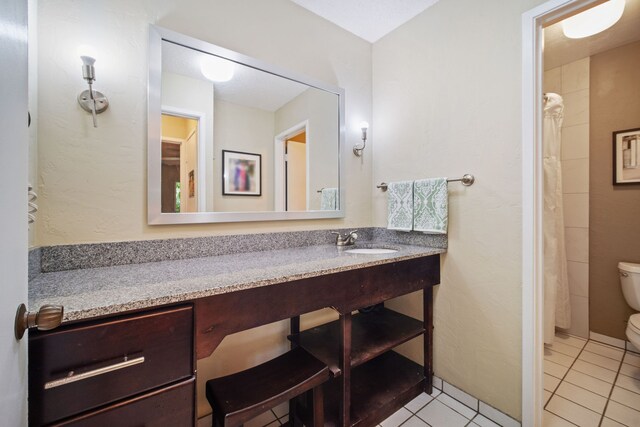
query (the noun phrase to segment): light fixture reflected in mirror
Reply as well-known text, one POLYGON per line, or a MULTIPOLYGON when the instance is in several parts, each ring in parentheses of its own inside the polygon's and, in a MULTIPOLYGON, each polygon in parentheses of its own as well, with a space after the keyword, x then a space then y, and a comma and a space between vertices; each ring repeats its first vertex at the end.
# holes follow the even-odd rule
POLYGON ((103 112, 108 108, 109 104, 105 95, 98 91, 93 90, 92 84, 95 80, 95 52, 91 46, 83 45, 78 48, 78 54, 83 62, 82 71, 83 77, 88 84, 89 89, 84 91, 79 94, 77 100, 81 107, 86 111, 92 113, 93 124, 94 128, 97 127, 97 120, 96 115, 103 112))
POLYGON ((363 154, 362 153, 366 146, 367 135, 367 131, 369 127, 369 123, 365 121, 362 121, 359 126, 361 130, 362 134, 361 133, 361 138, 363 142, 361 147, 357 145, 356 144, 353 148, 354 155, 355 155, 359 157, 363 154))
POLYGON ((566 37, 574 39, 588 37, 601 32, 609 28, 619 21, 624 11, 625 5, 625 0, 610 0, 606 2, 573 16, 562 21, 563 32, 566 37))
POLYGON ((207 56, 202 59, 200 68, 204 77, 213 82, 225 82, 230 80, 233 78, 235 71, 235 65, 230 61, 214 56, 207 56))

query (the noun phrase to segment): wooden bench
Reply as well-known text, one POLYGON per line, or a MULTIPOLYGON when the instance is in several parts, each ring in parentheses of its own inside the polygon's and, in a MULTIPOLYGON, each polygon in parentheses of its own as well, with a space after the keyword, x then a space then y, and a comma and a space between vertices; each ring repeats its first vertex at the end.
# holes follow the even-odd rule
MULTIPOLYGON (((313 398, 313 426, 324 426, 322 384, 330 378, 329 367, 299 347, 291 350, 284 354, 262 364, 241 372, 207 381, 206 386, 206 396, 213 410, 213 427, 231 427, 240 426, 264 412, 276 406, 308 391, 312 390, 313 398)), ((289 417, 293 425, 296 414, 290 413, 289 417)))

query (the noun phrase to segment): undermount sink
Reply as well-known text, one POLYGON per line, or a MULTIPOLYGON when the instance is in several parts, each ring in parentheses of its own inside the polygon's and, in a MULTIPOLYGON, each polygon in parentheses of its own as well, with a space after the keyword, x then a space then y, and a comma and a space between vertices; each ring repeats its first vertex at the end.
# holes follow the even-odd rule
POLYGON ((398 250, 389 248, 356 248, 352 249, 349 249, 344 252, 355 254, 368 254, 373 255, 384 254, 388 254, 398 252, 398 250))

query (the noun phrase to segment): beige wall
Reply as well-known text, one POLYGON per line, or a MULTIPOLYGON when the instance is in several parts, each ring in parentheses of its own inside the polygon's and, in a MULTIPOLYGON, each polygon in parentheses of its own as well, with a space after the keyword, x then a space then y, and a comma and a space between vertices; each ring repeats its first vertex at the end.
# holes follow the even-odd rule
POLYGON ((564 207, 565 235, 571 306, 571 326, 567 332, 585 338, 589 337, 589 242, 588 238, 589 230, 589 68, 590 60, 588 57, 544 72, 544 91, 561 94, 564 102, 564 117, 562 125, 562 170, 564 207))
POLYGON ((274 205, 274 134, 274 113, 269 111, 218 100, 215 100, 214 140, 216 157, 213 170, 214 182, 214 204, 216 212, 259 211, 274 211, 274 205), (222 196, 222 150, 238 151, 261 155, 262 196, 222 196))
MULTIPOLYGON (((204 116, 204 138, 205 146, 204 151, 205 155, 204 164, 207 171, 214 170, 214 137, 213 133, 214 109, 214 85, 209 81, 190 78, 185 76, 167 72, 162 72, 162 108, 177 109, 200 114, 204 116)), ((204 197, 204 204, 209 212, 214 209, 214 179, 212 174, 205 174, 204 185, 196 184, 197 197, 204 197), (201 187, 205 189, 204 193, 199 191, 201 187)), ((187 196, 186 203, 182 205, 184 212, 198 212, 198 199, 188 197, 188 191, 180 193, 187 196)), ((194 140, 195 146, 187 150, 195 159, 195 165, 193 169, 197 169, 198 140, 194 140)), ((181 178, 184 185, 188 190, 188 182, 181 178)), ((188 174, 183 167, 182 172, 188 174)), ((183 139, 191 134, 189 132, 183 139)))
POLYGON ((353 157, 350 147, 359 142, 358 121, 371 118, 371 45, 287 0, 255 1, 150 0, 133 2, 122 0, 50 0, 39 3, 39 81, 38 106, 40 110, 38 149, 40 210, 35 245, 44 245, 292 230, 370 225, 371 221, 371 154, 361 159, 353 157), (146 221, 146 104, 148 23, 154 23, 219 45, 344 88, 346 92, 347 141, 343 150, 348 194, 345 219, 283 222, 164 226, 147 226, 146 221), (98 129, 92 128, 90 116, 77 105, 76 96, 86 85, 82 78, 76 48, 80 43, 93 45, 98 52, 96 66, 97 79, 95 87, 109 97, 111 108, 98 117, 98 129))
MULTIPOLYGON (((371 154, 355 159, 350 148, 359 141, 358 122, 371 117, 371 45, 287 0, 254 1, 151 0, 145 1, 105 0, 48 0, 38 3, 38 64, 38 106, 41 118, 38 123, 38 185, 40 209, 35 246, 47 245, 309 229, 371 225, 371 154), (344 88, 346 92, 346 143, 342 151, 345 164, 347 199, 346 218, 335 220, 167 226, 150 226, 146 224, 147 51, 149 22, 172 29, 344 88), (90 116, 77 105, 76 95, 87 86, 81 77, 81 63, 75 50, 80 43, 93 45, 97 51, 95 88, 109 96, 110 108, 98 117, 98 129, 92 128, 90 116)), ((204 396, 204 382, 211 377, 239 370, 268 359, 286 348, 287 322, 277 323, 228 337, 211 358, 198 362, 198 403, 201 416, 211 410, 204 396)), ((308 320, 317 323, 332 317, 332 313, 326 311, 308 320)))
POLYGON ((640 263, 640 228, 637 223, 640 216, 640 185, 612 186, 612 132, 640 127, 640 80, 637 73, 640 68, 640 41, 592 56, 590 83, 591 87, 590 102, 591 127, 590 134, 590 251, 589 255, 590 269, 590 322, 592 331, 625 340, 626 321, 633 311, 626 303, 622 294, 616 264, 621 261, 640 263))
MULTIPOLYGON (((460 176, 465 173, 473 173, 477 180, 472 188, 450 183, 449 249, 442 262, 442 283, 435 293, 435 372, 447 381, 516 418, 521 415, 521 186, 521 14, 543 1, 447 0, 438 3, 374 44, 373 55, 374 95, 373 143, 369 145, 374 153, 374 183, 439 176, 460 176)), ((386 193, 373 189, 374 223, 380 226, 386 225, 386 193)), ((394 307, 417 316, 420 312, 420 296, 413 295, 394 302, 394 307)), ((417 361, 421 354, 421 343, 415 342, 403 349, 417 361)))
POLYGON ((339 136, 339 131, 335 118, 339 111, 337 97, 333 94, 316 89, 310 88, 277 110, 275 114, 276 134, 280 134, 304 121, 308 121, 308 132, 306 139, 308 153, 311 163, 308 173, 309 205, 309 210, 320 210, 321 200, 318 190, 328 187, 338 187, 337 147, 336 142, 339 136))

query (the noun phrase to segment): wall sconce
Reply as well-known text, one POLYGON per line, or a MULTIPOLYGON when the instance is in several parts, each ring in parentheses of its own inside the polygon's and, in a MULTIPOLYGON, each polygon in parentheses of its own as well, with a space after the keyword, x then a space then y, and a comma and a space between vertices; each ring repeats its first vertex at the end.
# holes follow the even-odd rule
POLYGON ((353 154, 359 157, 362 156, 362 153, 366 146, 367 135, 367 131, 369 126, 368 122, 364 121, 360 123, 360 128, 362 132, 362 136, 361 137, 363 142, 361 147, 360 148, 357 144, 353 148, 353 154))
POLYGON ((104 94, 98 91, 93 90, 92 85, 95 80, 95 67, 94 69, 95 58, 80 48, 79 51, 81 59, 83 63, 82 70, 83 78, 88 82, 89 89, 84 91, 79 94, 77 99, 80 106, 86 111, 92 114, 94 128, 97 128, 97 120, 96 115, 102 113, 108 108, 109 104, 108 100, 104 94))

